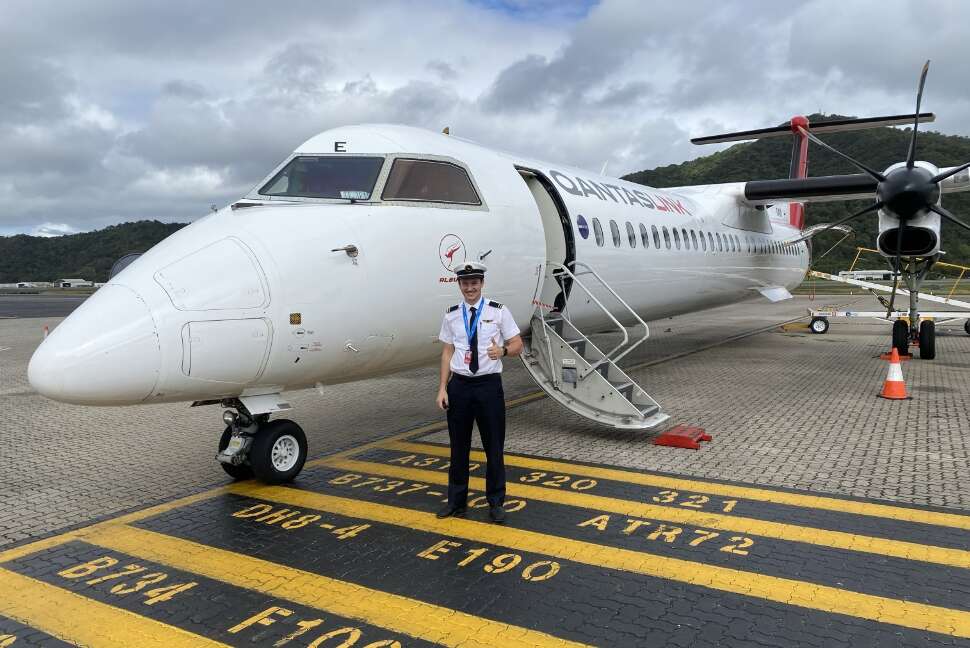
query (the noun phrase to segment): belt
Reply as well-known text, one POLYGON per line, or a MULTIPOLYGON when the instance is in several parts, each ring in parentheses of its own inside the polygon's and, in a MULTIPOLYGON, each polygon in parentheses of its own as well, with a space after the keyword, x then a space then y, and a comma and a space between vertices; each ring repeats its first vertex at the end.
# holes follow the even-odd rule
POLYGON ((497 372, 473 376, 466 376, 461 374, 453 373, 451 378, 462 382, 482 382, 488 380, 500 379, 502 375, 498 372, 497 372))

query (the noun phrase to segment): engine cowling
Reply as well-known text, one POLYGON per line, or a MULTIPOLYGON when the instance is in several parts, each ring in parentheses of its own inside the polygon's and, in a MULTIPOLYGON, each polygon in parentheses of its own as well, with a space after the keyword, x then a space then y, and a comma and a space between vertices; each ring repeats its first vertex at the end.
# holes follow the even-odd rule
MULTIPOLYGON (((940 215, 928 210, 923 210, 916 215, 907 219, 899 252, 904 257, 927 257, 940 252, 940 215)), ((898 230, 900 223, 899 217, 885 207, 879 211, 879 232, 876 243, 877 248, 881 254, 887 257, 895 257, 897 253, 898 230)), ((938 167, 926 161, 916 161, 915 166, 922 168, 935 175, 939 172, 938 167)), ((905 161, 891 166, 884 172, 887 176, 891 171, 905 166, 905 161)))

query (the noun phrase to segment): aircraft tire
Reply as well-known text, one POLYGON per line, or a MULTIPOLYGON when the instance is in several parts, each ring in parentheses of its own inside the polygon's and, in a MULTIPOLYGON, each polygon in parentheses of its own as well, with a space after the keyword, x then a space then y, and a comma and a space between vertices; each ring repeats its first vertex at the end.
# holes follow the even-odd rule
POLYGON ((907 323, 902 320, 897 320, 893 323, 892 336, 892 346, 897 349, 900 355, 907 355, 909 352, 909 328, 907 323))
POLYGON ((821 317, 813 317, 809 325, 810 331, 814 334, 823 334, 827 332, 830 326, 827 318, 821 317))
MULTIPOLYGON (((219 463, 227 474, 235 480, 240 480, 251 479, 253 476, 252 466, 244 464, 240 465, 227 464, 220 461, 219 463)), ((227 426, 224 431, 220 440, 218 447, 220 453, 227 447, 232 435, 232 430, 231 426, 227 426)))
POLYGON ((965 319, 964 327, 965 331, 969 336, 970 334, 970 319, 966 320, 965 319))
POLYGON ((931 321, 924 321, 920 323, 919 336, 920 348, 920 358, 926 360, 931 360, 935 359, 935 322, 931 321))
POLYGON ((307 441, 302 428, 294 422, 286 419, 279 419, 262 423, 249 450, 249 459, 256 477, 267 484, 277 484, 292 481, 302 469, 307 455, 307 441))

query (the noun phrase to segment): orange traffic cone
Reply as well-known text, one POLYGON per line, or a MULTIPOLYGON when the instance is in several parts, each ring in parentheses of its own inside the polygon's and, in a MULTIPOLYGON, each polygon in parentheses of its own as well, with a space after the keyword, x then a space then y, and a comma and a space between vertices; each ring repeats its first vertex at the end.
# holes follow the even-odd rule
POLYGON ((49 330, 48 325, 44 325, 43 330, 44 338, 47 338, 49 334, 49 330))
POLYGON ((909 398, 906 393, 899 354, 897 349, 893 347, 890 357, 890 364, 888 374, 884 384, 880 397, 892 400, 900 400, 909 398))

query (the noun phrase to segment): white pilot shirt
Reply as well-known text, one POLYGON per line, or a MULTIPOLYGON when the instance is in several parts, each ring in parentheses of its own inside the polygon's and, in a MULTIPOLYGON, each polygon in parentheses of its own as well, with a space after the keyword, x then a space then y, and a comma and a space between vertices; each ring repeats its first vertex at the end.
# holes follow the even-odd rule
MULTIPOLYGON (((491 360, 488 356, 487 351, 494 337, 497 346, 501 347, 508 340, 520 334, 520 330, 516 324, 508 308, 496 302, 490 302, 486 296, 484 302, 484 310, 478 322, 478 336, 477 341, 479 367, 477 373, 472 374, 464 359, 469 347, 467 334, 464 325, 461 304, 449 308, 444 316, 439 336, 441 342, 454 345, 455 349, 450 365, 450 370, 454 373, 466 376, 479 376, 494 373, 502 373, 502 359, 491 360)), ((472 320, 469 307, 468 312, 470 325, 472 320)))

